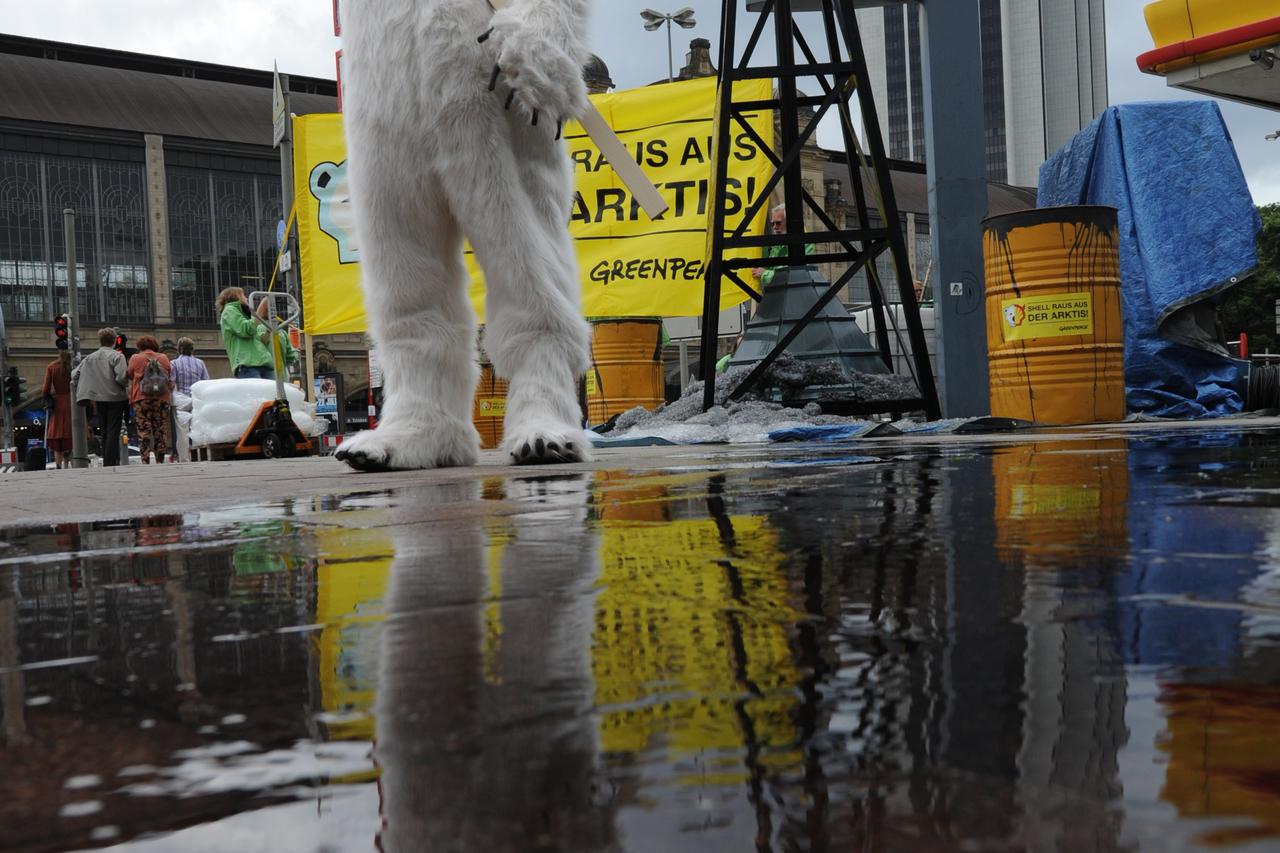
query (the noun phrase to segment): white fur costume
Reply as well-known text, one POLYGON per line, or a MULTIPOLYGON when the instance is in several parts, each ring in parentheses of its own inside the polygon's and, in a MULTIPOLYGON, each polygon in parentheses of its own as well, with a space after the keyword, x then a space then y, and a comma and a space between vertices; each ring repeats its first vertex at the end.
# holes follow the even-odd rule
POLYGON ((587 98, 582 75, 590 0, 515 0, 495 14, 485 0, 347 0, 343 3, 344 73, 348 163, 370 328, 384 371, 387 395, 382 423, 344 443, 337 456, 361 471, 474 464, 480 441, 470 419, 477 380, 475 320, 468 298, 461 240, 469 239, 487 281, 485 347, 499 376, 510 379, 503 447, 516 463, 574 461, 588 458, 574 387, 589 363, 589 330, 581 315, 577 261, 567 227, 572 191, 572 166, 557 135, 559 118, 579 116, 587 98), (490 86, 495 64, 502 69, 495 89, 490 86))

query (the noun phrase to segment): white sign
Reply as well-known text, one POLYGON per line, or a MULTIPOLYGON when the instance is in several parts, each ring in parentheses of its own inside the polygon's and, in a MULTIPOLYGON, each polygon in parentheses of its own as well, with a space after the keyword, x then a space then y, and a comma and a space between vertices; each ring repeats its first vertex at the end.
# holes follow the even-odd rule
POLYGON ((275 65, 273 79, 273 95, 272 110, 273 132, 273 147, 278 147, 285 138, 287 129, 287 111, 281 78, 277 67, 275 65))
POLYGON ((290 251, 286 250, 280 254, 279 269, 280 272, 286 272, 292 269, 292 259, 290 251))
POLYGON ((381 388, 383 385, 383 375, 379 360, 376 351, 372 345, 369 346, 369 372, 370 380, 369 384, 371 388, 381 388))

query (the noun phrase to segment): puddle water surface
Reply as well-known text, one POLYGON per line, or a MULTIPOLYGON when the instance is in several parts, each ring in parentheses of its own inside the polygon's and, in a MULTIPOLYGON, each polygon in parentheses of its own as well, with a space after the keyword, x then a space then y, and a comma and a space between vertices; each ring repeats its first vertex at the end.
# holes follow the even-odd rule
POLYGON ((0 696, 4 765, 0 794, 0 849, 633 851, 1277 849, 1280 840, 1280 482, 1280 435, 1269 431, 1171 433, 1138 436, 842 450, 793 449, 771 462, 507 477, 92 524, 0 530, 0 696))

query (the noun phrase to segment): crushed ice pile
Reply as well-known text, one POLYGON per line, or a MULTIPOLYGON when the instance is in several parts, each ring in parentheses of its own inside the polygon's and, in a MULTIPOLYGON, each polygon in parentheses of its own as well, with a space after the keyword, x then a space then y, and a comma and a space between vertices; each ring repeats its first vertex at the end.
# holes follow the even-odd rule
MULTIPOLYGON (((263 379, 213 379, 197 382, 192 387, 190 426, 190 439, 194 446, 232 442, 237 441, 249 426, 263 402, 274 400, 276 396, 276 382, 263 379)), ((325 433, 329 423, 328 419, 314 417, 314 406, 306 402, 302 391, 291 384, 285 384, 285 389, 293 420, 303 434, 313 436, 325 433)))
POLYGON ((866 401, 911 399, 920 396, 913 379, 904 376, 857 374, 852 390, 844 372, 836 362, 805 362, 783 353, 751 392, 738 402, 729 402, 729 397, 752 370, 751 366, 731 368, 716 379, 715 407, 702 412, 703 381, 692 382, 680 399, 651 412, 639 406, 620 415, 608 435, 612 438, 656 437, 679 444, 768 442, 771 432, 807 426, 841 426, 872 423, 864 419, 823 414, 818 402, 810 402, 802 408, 789 407, 762 396, 760 390, 777 391, 782 400, 792 399, 803 390, 818 391, 821 399, 823 386, 841 399, 866 401))

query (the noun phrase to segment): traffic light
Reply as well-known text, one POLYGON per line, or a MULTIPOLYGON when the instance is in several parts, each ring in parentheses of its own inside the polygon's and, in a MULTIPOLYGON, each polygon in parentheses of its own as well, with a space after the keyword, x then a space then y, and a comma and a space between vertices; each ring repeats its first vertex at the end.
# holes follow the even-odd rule
POLYGON ((24 394, 26 379, 18 374, 17 366, 11 366, 3 381, 3 401, 5 405, 12 407, 20 405, 24 394))
POLYGON ((63 350, 70 348, 70 336, 69 317, 66 313, 55 318, 54 325, 55 344, 58 349, 63 350))
POLYGON ((115 338, 114 349, 122 353, 126 352, 127 339, 126 335, 118 333, 115 338))

